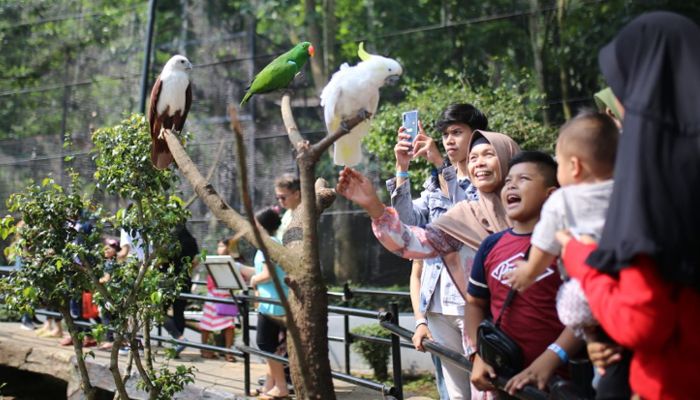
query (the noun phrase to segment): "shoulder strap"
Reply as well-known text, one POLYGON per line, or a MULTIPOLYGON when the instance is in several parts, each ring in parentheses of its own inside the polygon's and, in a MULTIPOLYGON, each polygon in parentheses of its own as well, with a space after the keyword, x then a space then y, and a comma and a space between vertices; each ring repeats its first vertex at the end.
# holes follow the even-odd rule
POLYGON ((511 288, 509 292, 508 293, 507 297, 502 306, 498 317, 495 321, 494 324, 498 327, 502 318, 504 314, 505 310, 512 302, 517 292, 515 289, 511 288))
MULTIPOLYGON (((517 292, 518 291, 511 287, 505 300, 501 308, 499 315, 494 323, 497 326, 499 326, 502 318, 506 309, 512 302, 517 292)), ((530 254, 531 246, 528 246, 524 258, 526 260, 528 259, 530 254)))

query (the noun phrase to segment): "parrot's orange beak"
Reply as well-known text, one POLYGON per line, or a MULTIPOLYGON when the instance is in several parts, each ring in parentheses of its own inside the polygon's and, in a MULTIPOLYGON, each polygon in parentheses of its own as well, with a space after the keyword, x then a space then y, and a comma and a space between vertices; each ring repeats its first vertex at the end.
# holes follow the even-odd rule
POLYGON ((308 49, 308 54, 312 57, 313 57, 315 53, 315 49, 313 45, 310 45, 308 49))

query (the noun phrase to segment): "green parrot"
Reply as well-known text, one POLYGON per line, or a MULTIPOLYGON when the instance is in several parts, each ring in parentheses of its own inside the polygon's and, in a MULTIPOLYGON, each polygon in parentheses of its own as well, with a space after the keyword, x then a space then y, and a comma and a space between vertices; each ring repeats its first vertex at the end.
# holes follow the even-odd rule
POLYGON ((313 46, 308 42, 302 42, 287 52, 277 57, 255 76, 254 80, 248 88, 246 93, 240 104, 241 106, 246 103, 253 94, 264 93, 287 87, 302 68, 307 61, 309 56, 313 56, 315 51, 313 46))

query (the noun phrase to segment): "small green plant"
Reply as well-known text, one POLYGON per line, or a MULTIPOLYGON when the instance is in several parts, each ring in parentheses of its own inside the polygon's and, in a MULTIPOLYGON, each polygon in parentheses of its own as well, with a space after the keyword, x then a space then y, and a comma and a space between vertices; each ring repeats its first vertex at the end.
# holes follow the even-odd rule
MULTIPOLYGON (((388 361, 391 349, 389 345, 361 340, 355 340, 352 345, 353 349, 360 354, 371 367, 373 369, 375 378, 380 381, 384 381, 388 379, 388 361)), ((391 338, 391 333, 377 324, 366 324, 354 328, 350 331, 354 334, 359 335, 387 338, 391 338)))
MULTIPOLYGON (((127 377, 135 364, 141 378, 141 383, 151 399, 168 399, 193 379, 191 369, 180 366, 171 371, 166 368, 155 370, 149 338, 151 323, 163 320, 165 309, 177 296, 185 280, 185 274, 176 274, 171 260, 180 252, 179 244, 173 240, 173 232, 190 216, 182 200, 171 192, 178 180, 173 170, 158 171, 150 163, 150 134, 145 116, 134 114, 115 126, 98 129, 93 135, 96 169, 93 182, 101 194, 116 194, 131 205, 112 214, 98 202, 99 196, 92 196, 76 172, 70 172, 70 186, 63 187, 50 178, 31 184, 23 191, 11 195, 8 201, 9 210, 25 222, 20 229, 14 217, 8 216, 0 220, 0 237, 6 238, 13 234, 17 236, 11 251, 23 261, 23 268, 0 280, 0 296, 4 296, 4 303, 12 312, 23 313, 42 307, 53 307, 61 312, 72 336, 85 397, 94 400, 98 393, 92 385, 83 360, 88 355, 81 347, 83 333, 78 332, 69 312, 68 299, 79 299, 84 290, 92 292, 94 301, 111 313, 110 326, 98 325, 91 330, 97 339, 104 337, 108 329, 114 330, 115 342, 130 342, 132 355, 127 364, 127 377), (145 253, 144 261, 130 256, 114 270, 108 283, 100 282, 106 267, 102 237, 108 226, 139 234, 145 253), (144 336, 145 353, 142 360, 139 354, 136 336, 140 330, 144 336)), ((124 379, 116 368, 113 377, 121 398, 128 398, 124 379)), ((189 270, 192 260, 183 259, 183 270, 189 270)), ((112 351, 112 360, 118 365, 118 352, 112 351)))
MULTIPOLYGON (((151 374, 151 380, 154 386, 159 387, 160 391, 155 399, 158 400, 165 400, 172 399, 174 395, 183 390, 185 386, 194 382, 194 373, 197 369, 193 366, 187 367, 183 365, 178 365, 174 372, 166 366, 161 367, 158 371, 153 371, 151 374)), ((140 380, 137 385, 138 388, 142 390, 148 389, 143 380, 140 380)))

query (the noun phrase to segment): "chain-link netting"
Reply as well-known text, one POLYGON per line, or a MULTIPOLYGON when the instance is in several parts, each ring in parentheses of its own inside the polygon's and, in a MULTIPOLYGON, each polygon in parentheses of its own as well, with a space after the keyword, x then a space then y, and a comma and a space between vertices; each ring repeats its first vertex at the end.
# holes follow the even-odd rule
MULTIPOLYGON (((101 127, 115 124, 131 112, 138 111, 140 100, 141 65, 146 31, 147 8, 145 4, 101 14, 65 6, 66 2, 44 6, 42 15, 56 15, 53 31, 45 34, 57 35, 55 42, 70 45, 90 35, 99 21, 112 28, 107 44, 83 47, 67 54, 63 70, 49 71, 36 82, 21 91, 0 82, 0 100, 7 103, 3 110, 22 122, 21 126, 6 126, 7 136, 23 137, 27 126, 33 127, 35 136, 0 141, 0 214, 8 214, 5 201, 12 193, 22 190, 30 180, 39 181, 50 175, 61 184, 68 185, 67 166, 76 169, 90 186, 95 167, 92 157, 91 132, 101 127), (64 20, 78 21, 70 31, 59 32, 64 20), (64 134, 68 134, 72 143, 70 148, 63 149, 64 134), (65 155, 73 155, 72 161, 64 162, 65 155)), ((242 211, 238 182, 236 153, 227 110, 228 104, 238 102, 253 74, 286 48, 288 44, 275 44, 250 30, 244 17, 212 18, 204 3, 185 2, 187 17, 178 22, 182 31, 177 40, 166 43, 154 43, 156 58, 150 72, 148 90, 168 57, 162 54, 184 53, 192 62, 193 102, 185 128, 193 134, 186 150, 197 167, 232 208, 242 211)), ((330 283, 350 280, 366 284, 394 284, 408 282, 406 262, 384 251, 372 235, 368 217, 345 202, 338 202, 320 220, 321 253, 324 273, 330 283)), ((239 111, 246 138, 246 151, 248 174, 255 209, 276 204, 273 179, 285 172, 296 172, 293 150, 280 119, 279 92, 257 97, 239 111)), ((189 225, 200 246, 214 252, 217 240, 232 234, 194 194, 190 185, 183 179, 178 191, 183 200, 190 200, 191 219, 189 225)), ((313 142, 324 135, 320 108, 309 79, 309 65, 293 84, 294 112, 303 134, 313 142)), ((96 191, 96 195, 110 211, 126 206, 124 202, 96 191)), ((19 19, 43 25, 32 31, 32 35, 43 34, 46 23, 16 10, 19 19)), ((325 157, 318 169, 321 174, 331 179, 338 172, 325 157)), ((368 162, 368 173, 376 180, 378 174, 368 162)))

